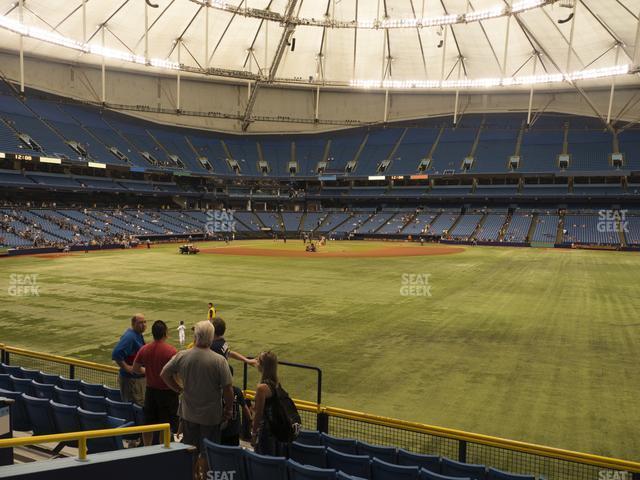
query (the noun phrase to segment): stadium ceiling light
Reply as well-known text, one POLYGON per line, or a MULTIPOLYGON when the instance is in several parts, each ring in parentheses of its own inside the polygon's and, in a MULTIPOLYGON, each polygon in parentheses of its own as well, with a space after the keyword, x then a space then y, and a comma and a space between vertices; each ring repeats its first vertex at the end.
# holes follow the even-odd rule
POLYGON ((232 5, 221 0, 189 0, 194 3, 235 14, 254 18, 298 25, 337 28, 384 29, 390 29, 443 26, 454 24, 474 22, 516 14, 528 10, 552 4, 560 0, 518 0, 510 6, 499 4, 487 9, 464 13, 421 18, 375 19, 370 19, 347 21, 343 21, 328 17, 322 19, 297 17, 286 19, 282 14, 268 10, 243 7, 239 5, 232 5))
POLYGON ((383 80, 354 80, 350 82, 350 87, 369 89, 375 88, 390 89, 431 89, 486 88, 504 86, 526 86, 545 83, 558 83, 562 82, 603 78, 628 74, 631 68, 628 64, 578 71, 567 74, 551 74, 498 78, 465 79, 457 80, 383 80))

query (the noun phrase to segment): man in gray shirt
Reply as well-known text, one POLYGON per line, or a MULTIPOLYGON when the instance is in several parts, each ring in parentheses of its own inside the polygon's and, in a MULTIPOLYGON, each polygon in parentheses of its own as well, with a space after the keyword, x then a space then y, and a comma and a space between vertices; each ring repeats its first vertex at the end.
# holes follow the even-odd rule
POLYGON ((202 440, 206 438, 217 443, 220 442, 220 425, 232 416, 233 400, 232 378, 225 358, 209 349, 214 337, 214 327, 208 320, 196 323, 194 330, 194 348, 178 352, 164 367, 161 373, 161 378, 172 389, 182 395, 178 414, 183 422, 183 443, 194 445, 202 452, 202 440))

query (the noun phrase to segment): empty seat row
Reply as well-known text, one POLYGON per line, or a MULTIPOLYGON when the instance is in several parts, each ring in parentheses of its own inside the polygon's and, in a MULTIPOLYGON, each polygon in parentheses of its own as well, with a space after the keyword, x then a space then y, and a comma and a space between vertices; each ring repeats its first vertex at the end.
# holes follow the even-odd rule
MULTIPOLYGON (((205 449, 210 470, 214 478, 223 478, 224 474, 233 471, 235 480, 334 480, 338 479, 347 480, 463 480, 536 480, 533 476, 514 475, 491 468, 487 469, 482 465, 465 464, 443 459, 443 468, 438 472, 413 464, 396 464, 366 455, 353 455, 339 452, 330 447, 326 447, 326 463, 320 466, 305 464, 306 459, 264 456, 239 447, 222 446, 205 439, 205 449)), ((307 447, 324 450, 325 446, 307 446, 307 447)))
MULTIPOLYGON (((23 431, 33 431, 33 435, 47 435, 51 434, 77 432, 85 430, 97 430, 133 426, 135 422, 105 413, 88 411, 80 407, 58 403, 48 399, 33 397, 23 393, 0 389, 0 396, 13 400, 12 411, 12 429, 23 431)), ((92 439, 87 441, 88 453, 95 453, 114 450, 123 448, 121 437, 109 437, 108 438, 92 439)), ((55 454, 67 444, 60 444, 54 450, 55 454)), ((120 413, 115 408, 112 413, 120 413)))
MULTIPOLYGON (((119 389, 112 388, 102 384, 94 384, 78 379, 70 379, 60 376, 48 374, 35 370, 25 369, 21 367, 11 366, 0 364, 0 371, 5 372, 0 374, 0 388, 11 389, 17 384, 22 385, 47 385, 51 387, 57 386, 63 389, 81 391, 88 395, 107 397, 118 401, 122 401, 119 389)), ((32 394, 36 394, 33 390, 25 390, 25 393, 32 394)))

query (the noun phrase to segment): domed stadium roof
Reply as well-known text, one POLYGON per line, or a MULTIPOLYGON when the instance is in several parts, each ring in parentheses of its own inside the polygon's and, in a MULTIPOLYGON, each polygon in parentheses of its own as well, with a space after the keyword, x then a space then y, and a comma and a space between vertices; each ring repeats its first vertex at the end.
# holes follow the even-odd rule
POLYGON ((27 35, 23 43, 26 54, 100 65, 104 54, 107 66, 131 69, 182 69, 186 75, 207 73, 219 77, 277 83, 350 87, 437 88, 517 86, 534 81, 550 88, 567 88, 568 72, 580 72, 569 78, 597 86, 610 85, 612 73, 620 84, 637 82, 636 69, 640 55, 638 44, 640 0, 228 0, 22 0, 0 0, 0 41, 6 50, 17 51, 20 47, 20 32, 27 35))

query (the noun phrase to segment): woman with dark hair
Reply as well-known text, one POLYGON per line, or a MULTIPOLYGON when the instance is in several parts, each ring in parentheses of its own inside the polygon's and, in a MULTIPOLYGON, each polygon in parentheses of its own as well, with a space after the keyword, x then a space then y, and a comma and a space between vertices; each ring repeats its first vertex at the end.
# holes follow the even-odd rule
POLYGON ((257 360, 257 367, 261 374, 261 379, 256 389, 255 400, 255 407, 252 428, 251 442, 257 453, 265 455, 276 455, 277 451, 277 439, 272 435, 267 419, 271 417, 271 412, 274 407, 274 402, 277 401, 276 396, 276 391, 280 386, 277 373, 278 362, 276 353, 268 351, 260 354, 257 360))

